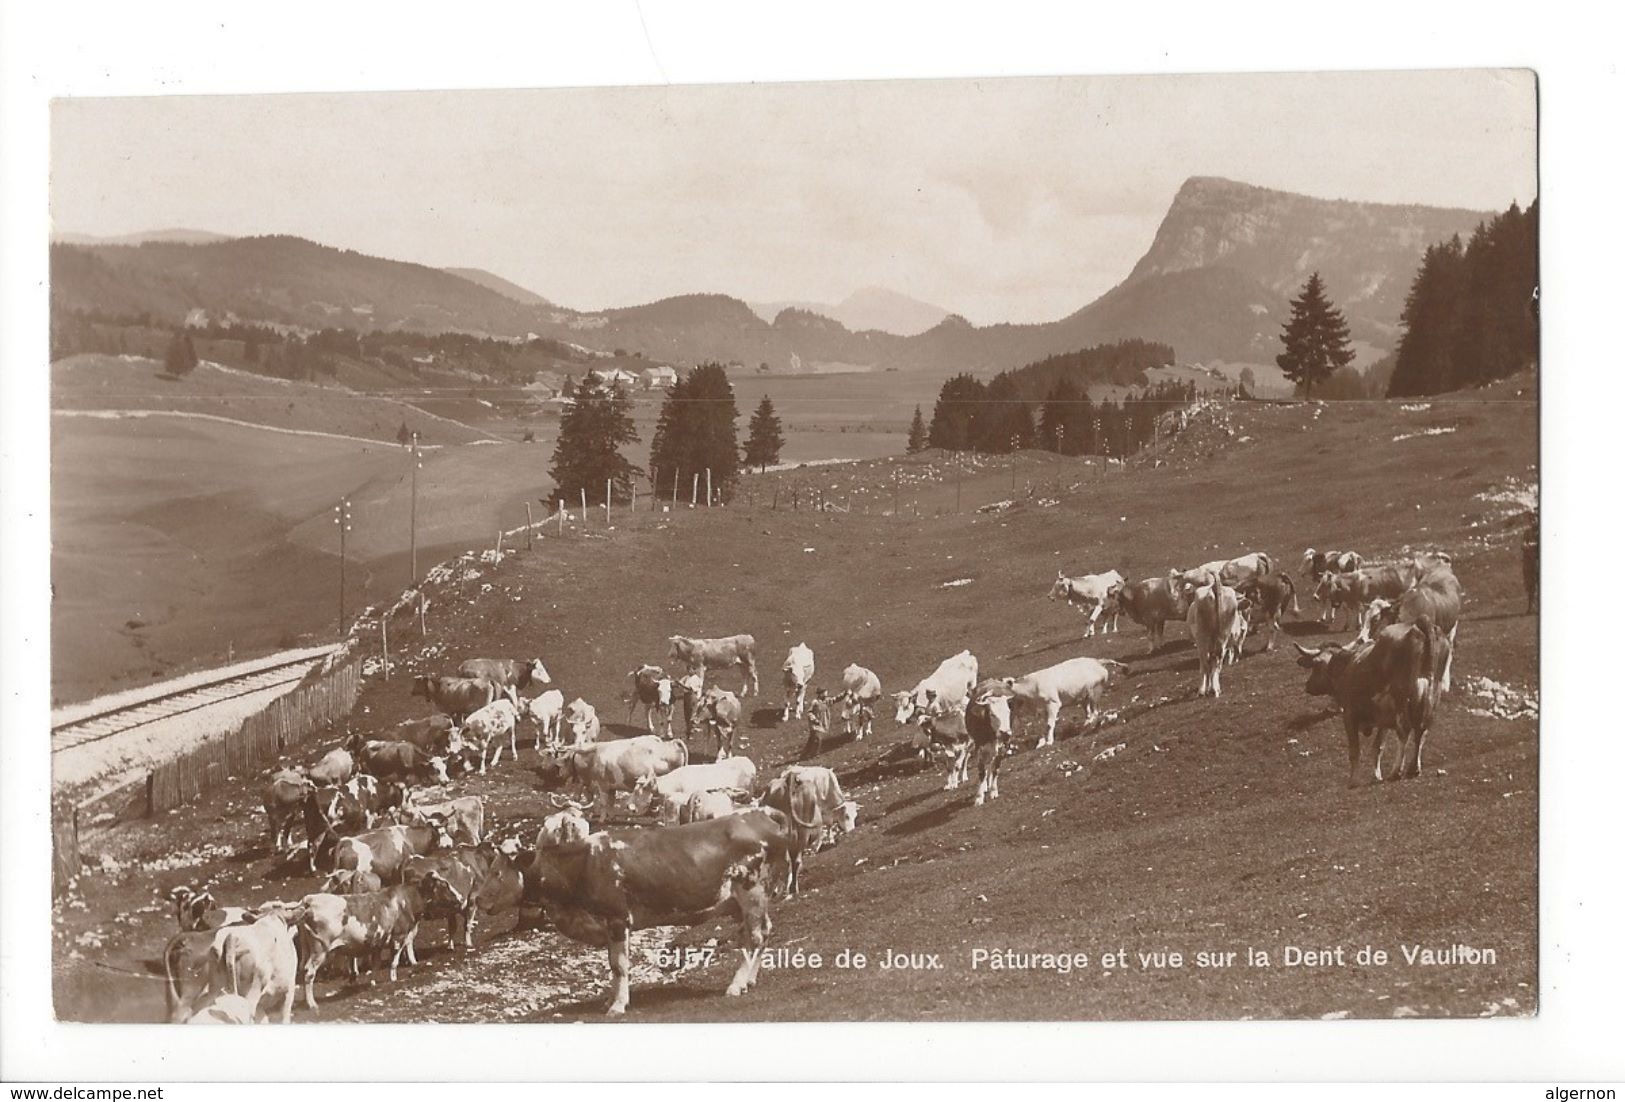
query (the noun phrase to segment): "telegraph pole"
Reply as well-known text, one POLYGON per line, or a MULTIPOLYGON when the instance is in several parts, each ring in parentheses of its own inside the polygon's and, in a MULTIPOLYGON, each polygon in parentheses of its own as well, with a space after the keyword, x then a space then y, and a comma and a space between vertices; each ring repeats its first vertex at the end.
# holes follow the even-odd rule
POLYGON ((334 508, 335 516, 334 521, 339 530, 340 550, 339 601, 339 634, 342 639, 345 632, 345 570, 347 554, 347 534, 351 529, 352 512, 350 499, 346 497, 334 508))
POLYGON ((414 431, 411 435, 410 453, 411 459, 411 533, 410 537, 411 553, 410 563, 411 569, 411 587, 415 588, 418 583, 417 532, 416 528, 417 508, 417 472, 422 467, 421 452, 418 442, 418 433, 414 431))

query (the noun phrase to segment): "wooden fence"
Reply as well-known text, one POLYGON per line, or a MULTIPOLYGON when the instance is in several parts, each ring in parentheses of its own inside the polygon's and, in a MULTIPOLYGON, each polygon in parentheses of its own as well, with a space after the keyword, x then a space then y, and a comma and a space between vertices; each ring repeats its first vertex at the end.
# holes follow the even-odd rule
POLYGON ((52 807, 52 865, 53 895, 61 895, 67 888, 68 883, 80 874, 78 806, 66 801, 55 800, 52 807))
POLYGON ((265 709, 247 718, 237 730, 214 738, 150 771, 147 782, 147 814, 154 815, 194 800, 222 784, 229 777, 249 776, 278 760, 285 750, 348 715, 356 702, 361 682, 361 659, 354 650, 337 665, 312 671, 296 689, 272 701, 265 709))

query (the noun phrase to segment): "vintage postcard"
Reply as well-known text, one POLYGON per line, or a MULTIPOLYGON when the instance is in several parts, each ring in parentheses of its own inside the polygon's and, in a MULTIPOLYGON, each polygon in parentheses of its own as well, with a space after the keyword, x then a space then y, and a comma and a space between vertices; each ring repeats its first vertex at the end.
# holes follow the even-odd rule
POLYGON ((463 1023, 1468 1018, 1538 1012, 1540 216, 1532 71, 1461 70, 475 91, 57 99, 51 110, 50 383, 52 941, 54 1012, 69 1023, 463 1023))

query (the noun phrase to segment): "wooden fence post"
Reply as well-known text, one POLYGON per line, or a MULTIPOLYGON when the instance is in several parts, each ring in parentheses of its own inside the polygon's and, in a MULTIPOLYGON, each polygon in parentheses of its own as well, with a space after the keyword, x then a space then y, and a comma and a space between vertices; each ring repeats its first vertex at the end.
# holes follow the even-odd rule
POLYGON ((604 505, 606 521, 606 528, 608 528, 611 522, 612 479, 606 479, 606 496, 604 505))
POLYGON ((587 500, 585 488, 583 486, 580 491, 581 511, 581 518, 584 530, 587 523, 587 500))
POLYGON ((390 674, 390 669, 387 627, 387 613, 380 616, 380 622, 383 662, 383 680, 388 682, 390 674))
POLYGON ((697 498, 699 479, 699 474, 697 471, 693 476, 691 494, 691 508, 697 504, 697 498))
POLYGON ((527 499, 526 506, 527 521, 526 530, 526 545, 528 551, 533 548, 533 531, 534 523, 531 504, 527 499))

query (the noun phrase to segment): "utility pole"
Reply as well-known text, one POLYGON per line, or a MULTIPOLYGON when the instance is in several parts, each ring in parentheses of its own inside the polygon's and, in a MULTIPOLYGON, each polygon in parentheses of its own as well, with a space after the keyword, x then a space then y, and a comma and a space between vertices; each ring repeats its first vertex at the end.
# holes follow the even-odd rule
POLYGON ((955 459, 956 481, 956 513, 962 511, 962 487, 963 465, 961 455, 956 454, 955 459))
POLYGON ((411 579, 411 589, 418 585, 417 530, 416 522, 417 514, 417 472, 422 467, 421 452, 418 443, 418 434, 415 430, 411 435, 410 453, 411 461, 411 532, 410 539, 411 553, 410 557, 411 579))
POLYGON ((340 548, 339 601, 339 615, 338 626, 340 638, 345 635, 345 570, 347 554, 347 534, 351 529, 351 520, 352 516, 350 500, 346 497, 334 508, 335 516, 334 521, 339 530, 340 548))

